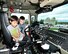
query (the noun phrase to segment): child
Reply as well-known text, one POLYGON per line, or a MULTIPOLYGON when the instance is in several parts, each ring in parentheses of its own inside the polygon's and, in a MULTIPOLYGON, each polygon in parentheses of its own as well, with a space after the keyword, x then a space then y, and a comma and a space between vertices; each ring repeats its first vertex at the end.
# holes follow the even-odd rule
POLYGON ((26 26, 25 21, 25 17, 23 16, 21 16, 19 20, 19 24, 20 30, 23 34, 24 32, 24 30, 26 26))
POLYGON ((14 15, 13 16, 12 15, 10 19, 9 22, 10 20, 10 25, 7 27, 10 32, 12 36, 14 41, 18 42, 18 41, 23 39, 24 35, 24 34, 21 33, 19 28, 18 25, 18 17, 14 15), (21 38, 21 39, 20 40, 20 38, 21 38))

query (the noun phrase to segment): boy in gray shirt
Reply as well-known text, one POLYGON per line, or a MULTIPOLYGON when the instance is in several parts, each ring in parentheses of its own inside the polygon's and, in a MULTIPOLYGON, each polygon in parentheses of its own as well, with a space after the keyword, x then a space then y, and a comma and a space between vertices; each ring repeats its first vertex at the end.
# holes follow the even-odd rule
POLYGON ((24 28, 25 30, 26 24, 24 23, 25 21, 25 17, 23 16, 21 16, 19 20, 19 26, 21 33, 24 33, 24 28))

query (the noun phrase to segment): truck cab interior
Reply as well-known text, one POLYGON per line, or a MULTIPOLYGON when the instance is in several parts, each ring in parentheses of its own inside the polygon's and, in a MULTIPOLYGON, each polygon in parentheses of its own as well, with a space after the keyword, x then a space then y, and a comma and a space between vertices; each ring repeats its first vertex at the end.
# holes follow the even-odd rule
MULTIPOLYGON (((38 14, 51 12, 56 8, 62 6, 66 4, 68 4, 68 0, 58 0, 60 1, 56 0, 0 0, 0 53, 2 54, 6 54, 4 53, 9 54, 26 54, 24 53, 29 54, 54 54, 52 53, 61 54, 68 54, 68 46, 67 48, 68 44, 68 34, 60 31, 60 30, 59 28, 59 32, 54 31, 50 30, 49 31, 49 27, 41 27, 39 26, 40 22, 39 24, 38 19, 41 19, 37 16, 40 15, 38 14), (30 39, 31 39, 29 43, 29 39, 24 47, 24 44, 23 47, 21 45, 20 48, 21 49, 13 50, 12 49, 15 44, 15 43, 12 39, 12 37, 10 33, 7 28, 7 27, 9 24, 9 20, 8 20, 11 16, 12 15, 14 14, 12 13, 16 14, 14 13, 29 14, 28 19, 27 18, 29 26, 25 29, 25 33, 30 32, 30 37, 27 38, 30 39), (44 46, 43 48, 40 46, 43 46, 46 45, 50 47, 49 49, 44 49, 44 46), (5 50, 3 49, 8 49, 6 52, 1 50, 5 50), (29 31, 26 31, 26 29, 29 29, 29 31), (26 52, 24 51, 25 49, 26 51, 26 52), (41 43, 38 43, 39 42, 41 43), (45 44, 46 43, 48 44, 45 44), (7 52, 9 53, 6 53, 7 52)), ((26 36, 28 36, 27 34, 26 36)), ((21 43, 23 43, 22 41, 21 43)))

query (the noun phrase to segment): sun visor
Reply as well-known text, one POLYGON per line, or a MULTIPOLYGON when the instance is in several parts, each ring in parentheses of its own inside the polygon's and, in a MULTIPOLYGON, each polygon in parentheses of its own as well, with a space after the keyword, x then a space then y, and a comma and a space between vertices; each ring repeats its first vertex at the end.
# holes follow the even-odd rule
POLYGON ((43 0, 45 1, 41 2, 40 7, 45 7, 43 6, 49 5, 54 6, 64 2, 64 0, 58 0, 60 1, 56 0, 43 0))

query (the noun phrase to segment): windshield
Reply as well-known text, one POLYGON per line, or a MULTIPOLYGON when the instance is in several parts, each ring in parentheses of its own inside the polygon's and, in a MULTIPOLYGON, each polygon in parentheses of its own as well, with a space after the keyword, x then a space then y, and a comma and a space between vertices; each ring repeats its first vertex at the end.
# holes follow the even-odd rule
POLYGON ((65 5, 58 7, 54 9, 53 10, 52 12, 42 13, 38 15, 38 20, 42 26, 48 26, 54 28, 52 27, 57 28, 68 28, 68 4, 65 4, 65 5))

